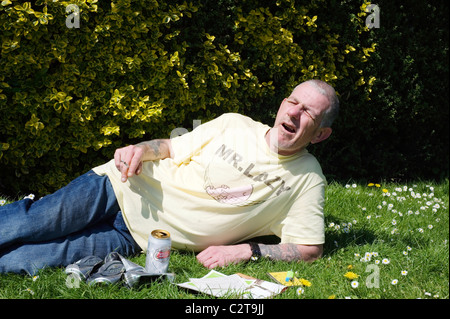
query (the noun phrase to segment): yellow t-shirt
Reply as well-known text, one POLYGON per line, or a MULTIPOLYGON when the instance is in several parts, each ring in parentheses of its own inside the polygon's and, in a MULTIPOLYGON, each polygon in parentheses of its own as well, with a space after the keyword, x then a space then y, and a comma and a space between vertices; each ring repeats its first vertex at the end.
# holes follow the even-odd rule
POLYGON ((147 246, 148 237, 153 229, 163 229, 170 232, 173 248, 200 251, 211 245, 232 244, 258 236, 275 235, 281 238, 281 243, 312 244, 321 244, 325 242, 323 213, 325 180, 318 161, 305 150, 293 156, 283 156, 271 151, 265 140, 265 135, 270 127, 239 114, 228 113, 197 127, 192 131, 171 139, 174 157, 152 162, 144 162, 142 174, 129 178, 126 183, 121 182, 121 175, 112 161, 93 169, 98 174, 107 175, 110 179, 126 223, 133 237, 144 251, 147 246))

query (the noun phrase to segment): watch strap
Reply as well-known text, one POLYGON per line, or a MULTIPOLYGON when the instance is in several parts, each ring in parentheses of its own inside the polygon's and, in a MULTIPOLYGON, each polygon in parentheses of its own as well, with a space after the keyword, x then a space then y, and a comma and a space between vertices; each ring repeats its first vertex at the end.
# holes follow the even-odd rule
POLYGON ((260 258, 261 256, 261 252, 260 248, 258 244, 253 242, 250 242, 249 244, 251 249, 252 255, 251 259, 254 260, 256 260, 260 258))

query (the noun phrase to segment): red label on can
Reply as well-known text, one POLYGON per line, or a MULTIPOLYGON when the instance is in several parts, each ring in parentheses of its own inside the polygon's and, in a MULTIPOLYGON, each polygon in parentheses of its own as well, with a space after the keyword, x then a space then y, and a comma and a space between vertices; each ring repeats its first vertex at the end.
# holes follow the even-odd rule
POLYGON ((158 250, 155 255, 155 259, 164 259, 169 258, 170 254, 170 250, 158 250))

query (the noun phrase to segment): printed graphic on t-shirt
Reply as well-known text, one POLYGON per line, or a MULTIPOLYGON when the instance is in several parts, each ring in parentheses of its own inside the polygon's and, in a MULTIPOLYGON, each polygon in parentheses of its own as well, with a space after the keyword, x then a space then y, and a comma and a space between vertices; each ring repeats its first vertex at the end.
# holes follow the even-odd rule
POLYGON ((246 163, 243 156, 223 143, 215 152, 205 171, 205 181, 204 188, 207 194, 220 203, 238 206, 249 206, 258 204, 277 197, 281 194, 290 190, 290 186, 287 186, 285 181, 280 176, 272 176, 267 172, 255 173, 256 169, 256 163, 248 162, 246 163), (263 183, 264 186, 269 188, 273 191, 269 197, 261 199, 253 198, 256 183, 263 183), (219 180, 216 176, 224 176, 220 174, 216 174, 216 171, 223 169, 223 163, 226 163, 234 169, 227 170, 227 180, 219 180))

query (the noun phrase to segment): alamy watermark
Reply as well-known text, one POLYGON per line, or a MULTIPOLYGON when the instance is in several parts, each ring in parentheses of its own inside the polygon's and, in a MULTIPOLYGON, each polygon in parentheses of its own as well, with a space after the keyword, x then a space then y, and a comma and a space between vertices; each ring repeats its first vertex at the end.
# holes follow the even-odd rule
MULTIPOLYGON (((365 24, 369 29, 374 28, 380 28, 380 7, 376 4, 370 4, 365 8, 365 12, 370 14, 366 17, 365 24)), ((66 28, 80 28, 80 11, 79 7, 75 4, 70 4, 66 6, 66 13, 70 13, 66 18, 66 28)))
POLYGON ((378 5, 376 4, 371 4, 366 7, 365 12, 367 13, 371 13, 366 18, 365 23, 366 25, 369 29, 374 28, 380 28, 380 9, 378 5))
POLYGON ((66 6, 66 13, 70 13, 66 18, 66 19, 65 23, 67 28, 80 28, 80 10, 78 6, 74 4, 70 4, 66 6))
POLYGON ((371 273, 367 276, 366 281, 366 287, 369 288, 379 288, 380 286, 380 269, 378 265, 375 264, 371 264, 367 266, 365 271, 367 274, 367 272, 371 273))

